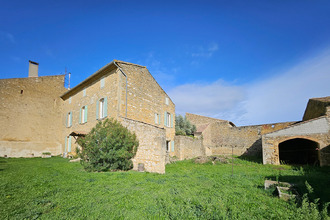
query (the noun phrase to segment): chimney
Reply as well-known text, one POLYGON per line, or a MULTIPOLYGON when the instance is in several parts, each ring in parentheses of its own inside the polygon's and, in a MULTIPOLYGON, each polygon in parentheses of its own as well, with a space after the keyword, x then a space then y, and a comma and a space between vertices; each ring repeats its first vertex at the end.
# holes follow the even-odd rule
POLYGON ((38 69, 39 63, 37 63, 33 61, 29 60, 29 72, 28 77, 38 77, 38 69))

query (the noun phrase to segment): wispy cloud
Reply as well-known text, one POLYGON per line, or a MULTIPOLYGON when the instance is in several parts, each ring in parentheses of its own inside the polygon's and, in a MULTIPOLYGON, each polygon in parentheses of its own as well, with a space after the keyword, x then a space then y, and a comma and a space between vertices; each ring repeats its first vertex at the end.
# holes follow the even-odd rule
POLYGON ((2 31, 0 31, 0 39, 4 41, 11 42, 9 43, 15 44, 16 42, 14 36, 10 33, 2 31))
POLYGON ((172 89, 169 93, 176 105, 176 109, 177 113, 182 114, 189 112, 229 120, 239 125, 268 123, 286 121, 301 120, 308 100, 309 98, 326 96, 330 96, 330 50, 325 50, 317 55, 303 61, 286 70, 273 74, 272 77, 252 83, 248 85, 237 85, 229 84, 221 80, 211 83, 197 83, 181 85, 172 89))
POLYGON ((213 43, 209 44, 206 48, 205 46, 201 46, 197 49, 198 50, 192 53, 191 54, 192 57, 201 57, 208 58, 212 56, 218 49, 218 44, 216 43, 213 43))
POLYGON ((178 86, 169 91, 169 94, 172 98, 176 104, 176 110, 178 114, 184 114, 186 111, 189 112, 201 114, 203 115, 214 116, 220 112, 225 112, 235 108, 236 104, 244 100, 244 93, 241 87, 228 84, 221 80, 219 80, 210 84, 206 83, 200 83, 186 84, 178 86))

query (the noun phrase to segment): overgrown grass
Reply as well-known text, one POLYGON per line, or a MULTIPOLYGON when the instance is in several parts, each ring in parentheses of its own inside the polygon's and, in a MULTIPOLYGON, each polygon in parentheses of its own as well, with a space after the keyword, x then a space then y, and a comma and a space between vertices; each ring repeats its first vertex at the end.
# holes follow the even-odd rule
POLYGON ((300 203, 304 206, 291 202, 283 201, 274 196, 271 190, 266 191, 263 189, 264 179, 277 179, 297 183, 300 193, 308 192, 305 186, 306 179, 314 189, 313 197, 322 199, 319 201, 323 204, 330 201, 330 191, 329 187, 330 175, 330 168, 324 168, 280 166, 263 165, 255 162, 236 158, 232 175, 232 164, 196 164, 189 160, 167 165, 165 174, 141 173, 133 171, 124 172, 91 173, 84 171, 80 163, 68 163, 67 159, 54 157, 45 159, 37 158, 23 159, 0 158, 0 219, 7 219, 158 219, 318 219, 322 217, 315 207, 309 203, 300 203))

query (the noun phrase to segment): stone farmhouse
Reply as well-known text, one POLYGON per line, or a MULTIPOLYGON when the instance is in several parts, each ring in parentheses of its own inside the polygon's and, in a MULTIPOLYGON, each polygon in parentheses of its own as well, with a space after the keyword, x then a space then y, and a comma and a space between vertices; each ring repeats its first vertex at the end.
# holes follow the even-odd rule
POLYGON ((74 153, 77 146, 76 139, 87 134, 96 123, 110 117, 115 118, 130 130, 135 132, 139 140, 140 145, 133 161, 134 169, 137 169, 138 163, 142 163, 146 171, 165 173, 165 159, 167 155, 174 155, 175 120, 175 105, 169 97, 152 76, 146 67, 126 62, 114 60, 100 69, 73 88, 69 90, 64 87, 65 75, 38 77, 38 63, 30 61, 29 66, 29 78, 0 79, 0 94, 1 102, 0 121, 2 129, 0 136, 0 156, 15 157, 40 156, 44 152, 49 152, 54 155, 74 153))
POLYGON ((176 145, 175 154, 179 159, 187 159, 199 156, 222 155, 229 155, 233 154, 239 156, 245 155, 263 157, 263 164, 278 164, 282 163, 305 164, 309 164, 330 165, 330 97, 309 99, 309 101, 302 121, 297 121, 249 126, 237 127, 230 121, 216 119, 189 113, 186 113, 186 118, 191 122, 196 125, 198 131, 194 133, 195 139, 182 136, 176 136, 175 141, 176 145))

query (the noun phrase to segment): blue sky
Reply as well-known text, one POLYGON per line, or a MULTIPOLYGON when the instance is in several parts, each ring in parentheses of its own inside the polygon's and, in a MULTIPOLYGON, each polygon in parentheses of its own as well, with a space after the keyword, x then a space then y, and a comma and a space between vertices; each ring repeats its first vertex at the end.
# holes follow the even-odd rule
POLYGON ((1 2, 0 13, 0 78, 27 77, 29 59, 39 63, 39 76, 63 74, 66 67, 72 74, 72 85, 76 85, 91 74, 114 59, 131 62, 146 66, 159 83, 170 96, 176 105, 176 113, 183 114, 189 112, 233 121, 236 125, 242 125, 301 120, 309 97, 330 96, 330 1, 281 0, 259 1, 78 1, 11 1, 1 2))

